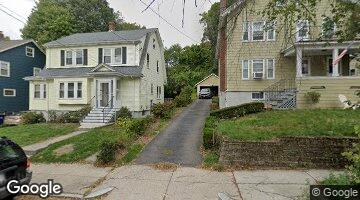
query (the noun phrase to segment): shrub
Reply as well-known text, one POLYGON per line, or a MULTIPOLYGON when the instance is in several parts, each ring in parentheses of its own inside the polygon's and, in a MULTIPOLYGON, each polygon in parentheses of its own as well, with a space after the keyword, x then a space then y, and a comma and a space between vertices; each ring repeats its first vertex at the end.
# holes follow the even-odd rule
POLYGON ((313 91, 311 92, 307 92, 305 95, 305 97, 306 101, 312 104, 315 104, 319 102, 321 95, 320 93, 313 91))
POLYGON ((101 148, 99 153, 97 157, 97 163, 102 164, 107 164, 113 162, 115 159, 116 154, 117 150, 121 148, 125 148, 125 145, 116 141, 106 140, 101 143, 101 148))
POLYGON ((191 103, 192 99, 191 97, 192 93, 192 87, 188 86, 186 87, 184 87, 179 95, 175 97, 175 103, 176 107, 184 107, 191 103))
POLYGON ((153 105, 152 109, 151 107, 151 112, 154 116, 154 117, 163 119, 170 118, 174 109, 175 106, 173 102, 163 102, 165 103, 160 103, 153 105))
POLYGON ((22 113, 21 119, 24 124, 32 124, 41 123, 46 121, 42 113, 31 112, 27 112, 23 114, 22 113))
POLYGON ((65 121, 64 114, 59 113, 58 115, 56 112, 57 111, 49 111, 48 113, 49 117, 48 121, 52 123, 65 123, 65 121))
POLYGON ((203 131, 203 144, 205 149, 211 149, 215 148, 219 146, 219 139, 217 134, 216 133, 217 119, 214 117, 211 116, 207 118, 205 124, 203 131))
POLYGON ((150 117, 145 117, 147 118, 136 119, 122 118, 118 118, 117 122, 118 123, 116 124, 125 129, 125 131, 136 135, 140 135, 144 134, 149 124, 153 122, 153 119, 150 117))
MULTIPOLYGON (((346 167, 349 172, 350 181, 354 184, 360 184, 360 144, 354 144, 352 149, 350 151, 346 152, 343 153, 343 157, 344 155, 352 164, 346 167)), ((360 138, 360 126, 356 126, 355 129, 355 131, 359 138, 360 138)))
POLYGON ((212 96, 211 110, 215 110, 219 109, 219 97, 215 96, 213 98, 212 96))
POLYGON ((85 106, 85 107, 81 109, 76 111, 72 111, 65 113, 63 117, 64 117, 64 121, 67 123, 78 123, 91 111, 91 107, 89 106, 85 106))
POLYGON ((210 115, 216 117, 223 119, 235 118, 236 117, 241 117, 248 114, 260 112, 264 111, 264 103, 260 102, 251 102, 253 103, 248 103, 237 106, 229 107, 222 109, 216 110, 211 112, 210 115))
POLYGON ((119 111, 117 113, 117 118, 132 118, 132 114, 130 110, 126 107, 121 107, 119 111))

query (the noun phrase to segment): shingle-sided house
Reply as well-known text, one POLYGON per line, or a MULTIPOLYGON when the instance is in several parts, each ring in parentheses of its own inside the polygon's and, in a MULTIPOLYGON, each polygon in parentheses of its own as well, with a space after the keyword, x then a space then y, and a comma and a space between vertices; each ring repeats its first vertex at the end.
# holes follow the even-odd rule
POLYGON ((45 55, 33 40, 5 40, 1 31, 0 33, 0 113, 16 113, 22 111, 27 111, 29 108, 29 85, 23 78, 27 76, 31 76, 38 73, 40 69, 44 67, 45 63, 45 55))
MULTIPOLYGON (((356 67, 355 55, 360 53, 360 40, 338 42, 334 35, 334 30, 326 30, 322 28, 327 16, 331 16, 331 1, 320 1, 317 10, 315 25, 305 20, 300 20, 295 24, 293 24, 295 32, 292 39, 284 36, 285 31, 277 26, 277 22, 267 23, 260 13, 269 1, 265 0, 240 0, 226 10, 226 0, 221 0, 223 9, 218 45, 220 88, 220 107, 228 107, 254 101, 264 101, 276 108, 342 107, 337 95, 342 94, 353 102, 360 101, 359 97, 355 95, 360 89, 360 75, 356 67), (316 92, 321 94, 319 103, 312 104, 305 97, 308 92, 316 92), (348 51, 338 64, 333 65, 333 60, 349 46, 348 51), (265 24, 269 24, 271 28, 265 28, 265 24)), ((279 6, 285 1, 279 1, 279 6)))
POLYGON ((116 110, 124 106, 131 110, 135 118, 147 115, 152 104, 164 101, 164 85, 166 81, 166 75, 163 44, 158 29, 138 29, 140 30, 86 33, 74 34, 45 44, 46 52, 46 67, 37 76, 27 77, 30 82, 30 110, 46 113, 50 111, 63 112, 77 110, 87 105, 92 105, 92 112, 84 119, 83 123, 106 123, 113 119, 116 110))

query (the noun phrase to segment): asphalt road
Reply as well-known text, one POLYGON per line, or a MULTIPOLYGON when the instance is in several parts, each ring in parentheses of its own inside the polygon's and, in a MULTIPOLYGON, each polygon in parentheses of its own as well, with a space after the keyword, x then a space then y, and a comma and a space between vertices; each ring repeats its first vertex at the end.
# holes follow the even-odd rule
POLYGON ((173 120, 171 124, 147 145, 143 151, 135 161, 136 164, 152 164, 165 162, 178 164, 182 166, 196 166, 200 165, 202 161, 202 157, 200 153, 200 148, 202 144, 202 130, 204 125, 205 119, 209 114, 211 100, 201 100, 197 100, 175 119, 173 120))

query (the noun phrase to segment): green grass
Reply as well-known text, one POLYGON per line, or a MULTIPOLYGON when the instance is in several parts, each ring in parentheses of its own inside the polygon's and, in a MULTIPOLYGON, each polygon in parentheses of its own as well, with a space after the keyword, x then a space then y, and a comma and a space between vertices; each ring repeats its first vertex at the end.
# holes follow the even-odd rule
POLYGON ((208 151, 204 156, 204 158, 203 163, 204 167, 212 167, 218 164, 219 164, 219 157, 218 153, 217 153, 213 151, 208 151))
POLYGON ((0 137, 5 136, 14 141, 21 146, 25 146, 31 144, 43 141, 52 137, 63 135, 70 133, 74 131, 78 128, 78 124, 57 124, 49 123, 47 124, 43 123, 41 124, 20 125, 16 126, 4 127, 0 128, 0 137))
POLYGON ((142 150, 144 146, 144 144, 135 144, 131 145, 128 149, 128 151, 122 158, 119 162, 119 164, 125 164, 129 163, 135 159, 142 150))
POLYGON ((221 134, 233 139, 251 141, 267 140, 282 136, 356 136, 354 129, 355 125, 360 124, 360 110, 325 109, 311 109, 307 110, 270 111, 250 115, 234 120, 221 120, 216 130, 221 134))
POLYGON ((100 146, 104 140, 120 140, 125 143, 129 143, 134 140, 134 136, 127 133, 115 125, 107 126, 106 127, 96 128, 77 136, 68 139, 54 144, 40 152, 32 157, 32 161, 36 162, 51 163, 57 162, 66 163, 79 162, 94 154, 100 150, 100 146), (63 146, 71 143, 74 147, 74 151, 60 156, 53 155, 53 151, 63 146))
POLYGON ((350 178, 347 174, 343 174, 335 175, 332 173, 327 178, 322 181, 321 182, 322 185, 351 185, 355 184, 351 182, 350 179, 350 178))

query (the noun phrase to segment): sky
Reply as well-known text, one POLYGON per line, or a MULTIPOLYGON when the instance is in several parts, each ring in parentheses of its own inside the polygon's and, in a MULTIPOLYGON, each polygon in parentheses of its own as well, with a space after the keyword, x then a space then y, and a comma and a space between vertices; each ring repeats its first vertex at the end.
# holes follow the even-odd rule
MULTIPOLYGON (((182 28, 182 8, 183 0, 156 0, 151 8, 158 13, 170 23, 182 32, 182 33, 173 28, 149 9, 145 12, 141 12, 147 7, 140 1, 150 4, 151 0, 108 0, 111 7, 118 11, 120 11, 124 19, 129 22, 136 22, 149 28, 159 28, 161 36, 164 41, 164 45, 167 47, 177 43, 183 46, 199 43, 201 40, 203 32, 203 27, 199 22, 200 18, 199 14, 202 13, 210 8, 212 3, 219 1, 220 0, 197 0, 197 8, 195 5, 195 0, 186 0, 184 24, 182 28)), ((32 9, 35 5, 35 0, 0 0, 0 9, 10 13, 24 22, 30 14, 32 9)), ((6 14, 0 10, 0 31, 3 31, 6 36, 10 36, 11 39, 21 39, 20 29, 24 26, 24 24, 6 14)))

